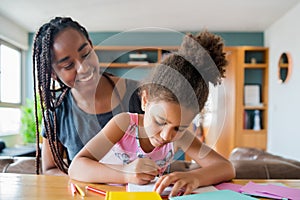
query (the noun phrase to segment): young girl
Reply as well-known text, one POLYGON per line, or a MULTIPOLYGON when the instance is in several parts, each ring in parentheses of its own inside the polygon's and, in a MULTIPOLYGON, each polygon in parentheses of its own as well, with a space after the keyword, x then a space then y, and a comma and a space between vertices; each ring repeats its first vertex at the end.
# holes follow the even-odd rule
POLYGON ((146 184, 162 173, 171 161, 174 154, 174 145, 180 148, 202 167, 186 172, 173 172, 160 177, 155 186, 155 190, 160 193, 169 185, 174 184, 170 196, 175 196, 183 187, 186 195, 196 188, 232 179, 235 175, 234 169, 230 162, 208 147, 201 143, 199 139, 186 130, 193 119, 203 108, 209 93, 209 83, 217 85, 224 76, 226 62, 221 38, 206 31, 197 36, 189 35, 185 36, 179 51, 168 56, 162 63, 155 67, 152 77, 141 88, 142 108, 146 114, 121 113, 112 118, 99 134, 92 138, 76 156, 70 166, 69 171, 70 177, 81 181, 109 183, 127 183, 146 184))
MULTIPOLYGON (((40 27, 35 36, 33 47, 33 65, 35 101, 37 101, 37 91, 40 98, 40 102, 43 114, 43 128, 42 132, 43 138, 42 155, 43 173, 54 175, 67 175, 68 165, 63 158, 66 154, 70 163, 73 158, 90 139, 97 134, 115 114, 128 111, 133 112, 142 113, 140 101, 137 88, 139 83, 132 80, 119 78, 106 73, 100 72, 98 57, 93 49, 93 46, 86 29, 77 22, 68 17, 56 17, 40 27), (84 126, 84 124, 89 124, 89 126, 84 126)), ((37 131, 37 145, 39 137, 37 131)), ((39 161, 39 155, 37 155, 37 161, 39 161)), ((39 122, 36 120, 37 128, 39 122)))

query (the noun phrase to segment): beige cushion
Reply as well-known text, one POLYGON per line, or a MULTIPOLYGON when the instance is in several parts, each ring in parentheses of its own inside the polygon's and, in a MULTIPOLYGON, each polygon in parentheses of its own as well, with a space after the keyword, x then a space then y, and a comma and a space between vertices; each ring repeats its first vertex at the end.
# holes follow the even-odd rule
MULTIPOLYGON (((4 167, 3 172, 8 173, 14 173, 31 174, 36 174, 35 165, 35 157, 14 157, 13 162, 9 164, 4 167)), ((41 161, 40 163, 40 173, 42 172, 41 161)))
POLYGON ((0 159, 0 172, 4 172, 3 171, 9 164, 14 162, 14 159, 11 157, 1 156, 0 159))

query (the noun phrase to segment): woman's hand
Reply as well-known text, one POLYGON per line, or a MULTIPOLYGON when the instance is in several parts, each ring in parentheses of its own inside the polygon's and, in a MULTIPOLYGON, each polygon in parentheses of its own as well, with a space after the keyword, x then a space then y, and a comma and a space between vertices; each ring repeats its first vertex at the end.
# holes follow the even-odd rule
POLYGON ((200 186, 199 185, 198 179, 193 176, 193 173, 189 172, 174 172, 163 176, 159 178, 155 185, 154 190, 159 193, 161 194, 164 190, 164 189, 172 184, 173 184, 173 187, 171 192, 169 196, 172 197, 172 196, 176 196, 181 193, 182 189, 184 191, 184 195, 189 194, 195 189, 200 186))
POLYGON ((152 160, 148 158, 139 158, 135 160, 127 165, 125 165, 123 169, 128 183, 143 184, 147 184, 157 176, 159 172, 159 166, 152 160))

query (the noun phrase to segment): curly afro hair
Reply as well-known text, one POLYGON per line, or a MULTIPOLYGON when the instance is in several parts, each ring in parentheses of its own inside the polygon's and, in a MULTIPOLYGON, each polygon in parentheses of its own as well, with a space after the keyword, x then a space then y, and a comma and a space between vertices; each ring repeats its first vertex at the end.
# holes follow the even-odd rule
POLYGON ((178 51, 170 54, 159 64, 155 67, 149 81, 148 79, 141 88, 141 90, 147 90, 149 101, 160 101, 160 100, 180 103, 183 106, 194 109, 196 113, 202 110, 208 97, 209 91, 209 82, 215 86, 222 83, 222 78, 225 78, 225 67, 227 63, 223 49, 224 45, 222 38, 207 31, 204 31, 195 36, 191 34, 186 34, 178 51))

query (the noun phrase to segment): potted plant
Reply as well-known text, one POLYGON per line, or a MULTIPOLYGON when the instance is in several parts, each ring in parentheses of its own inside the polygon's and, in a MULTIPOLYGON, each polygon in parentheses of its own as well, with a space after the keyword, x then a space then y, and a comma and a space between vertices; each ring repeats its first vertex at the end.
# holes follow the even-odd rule
MULTIPOLYGON (((26 99, 26 103, 25 105, 21 107, 22 114, 21 121, 21 127, 20 131, 23 139, 24 144, 26 144, 35 143, 36 139, 36 130, 35 115, 34 100, 28 99, 26 99)), ((41 130, 42 114, 39 102, 39 98, 38 97, 37 109, 38 107, 38 111, 39 129, 39 133, 41 130)))

